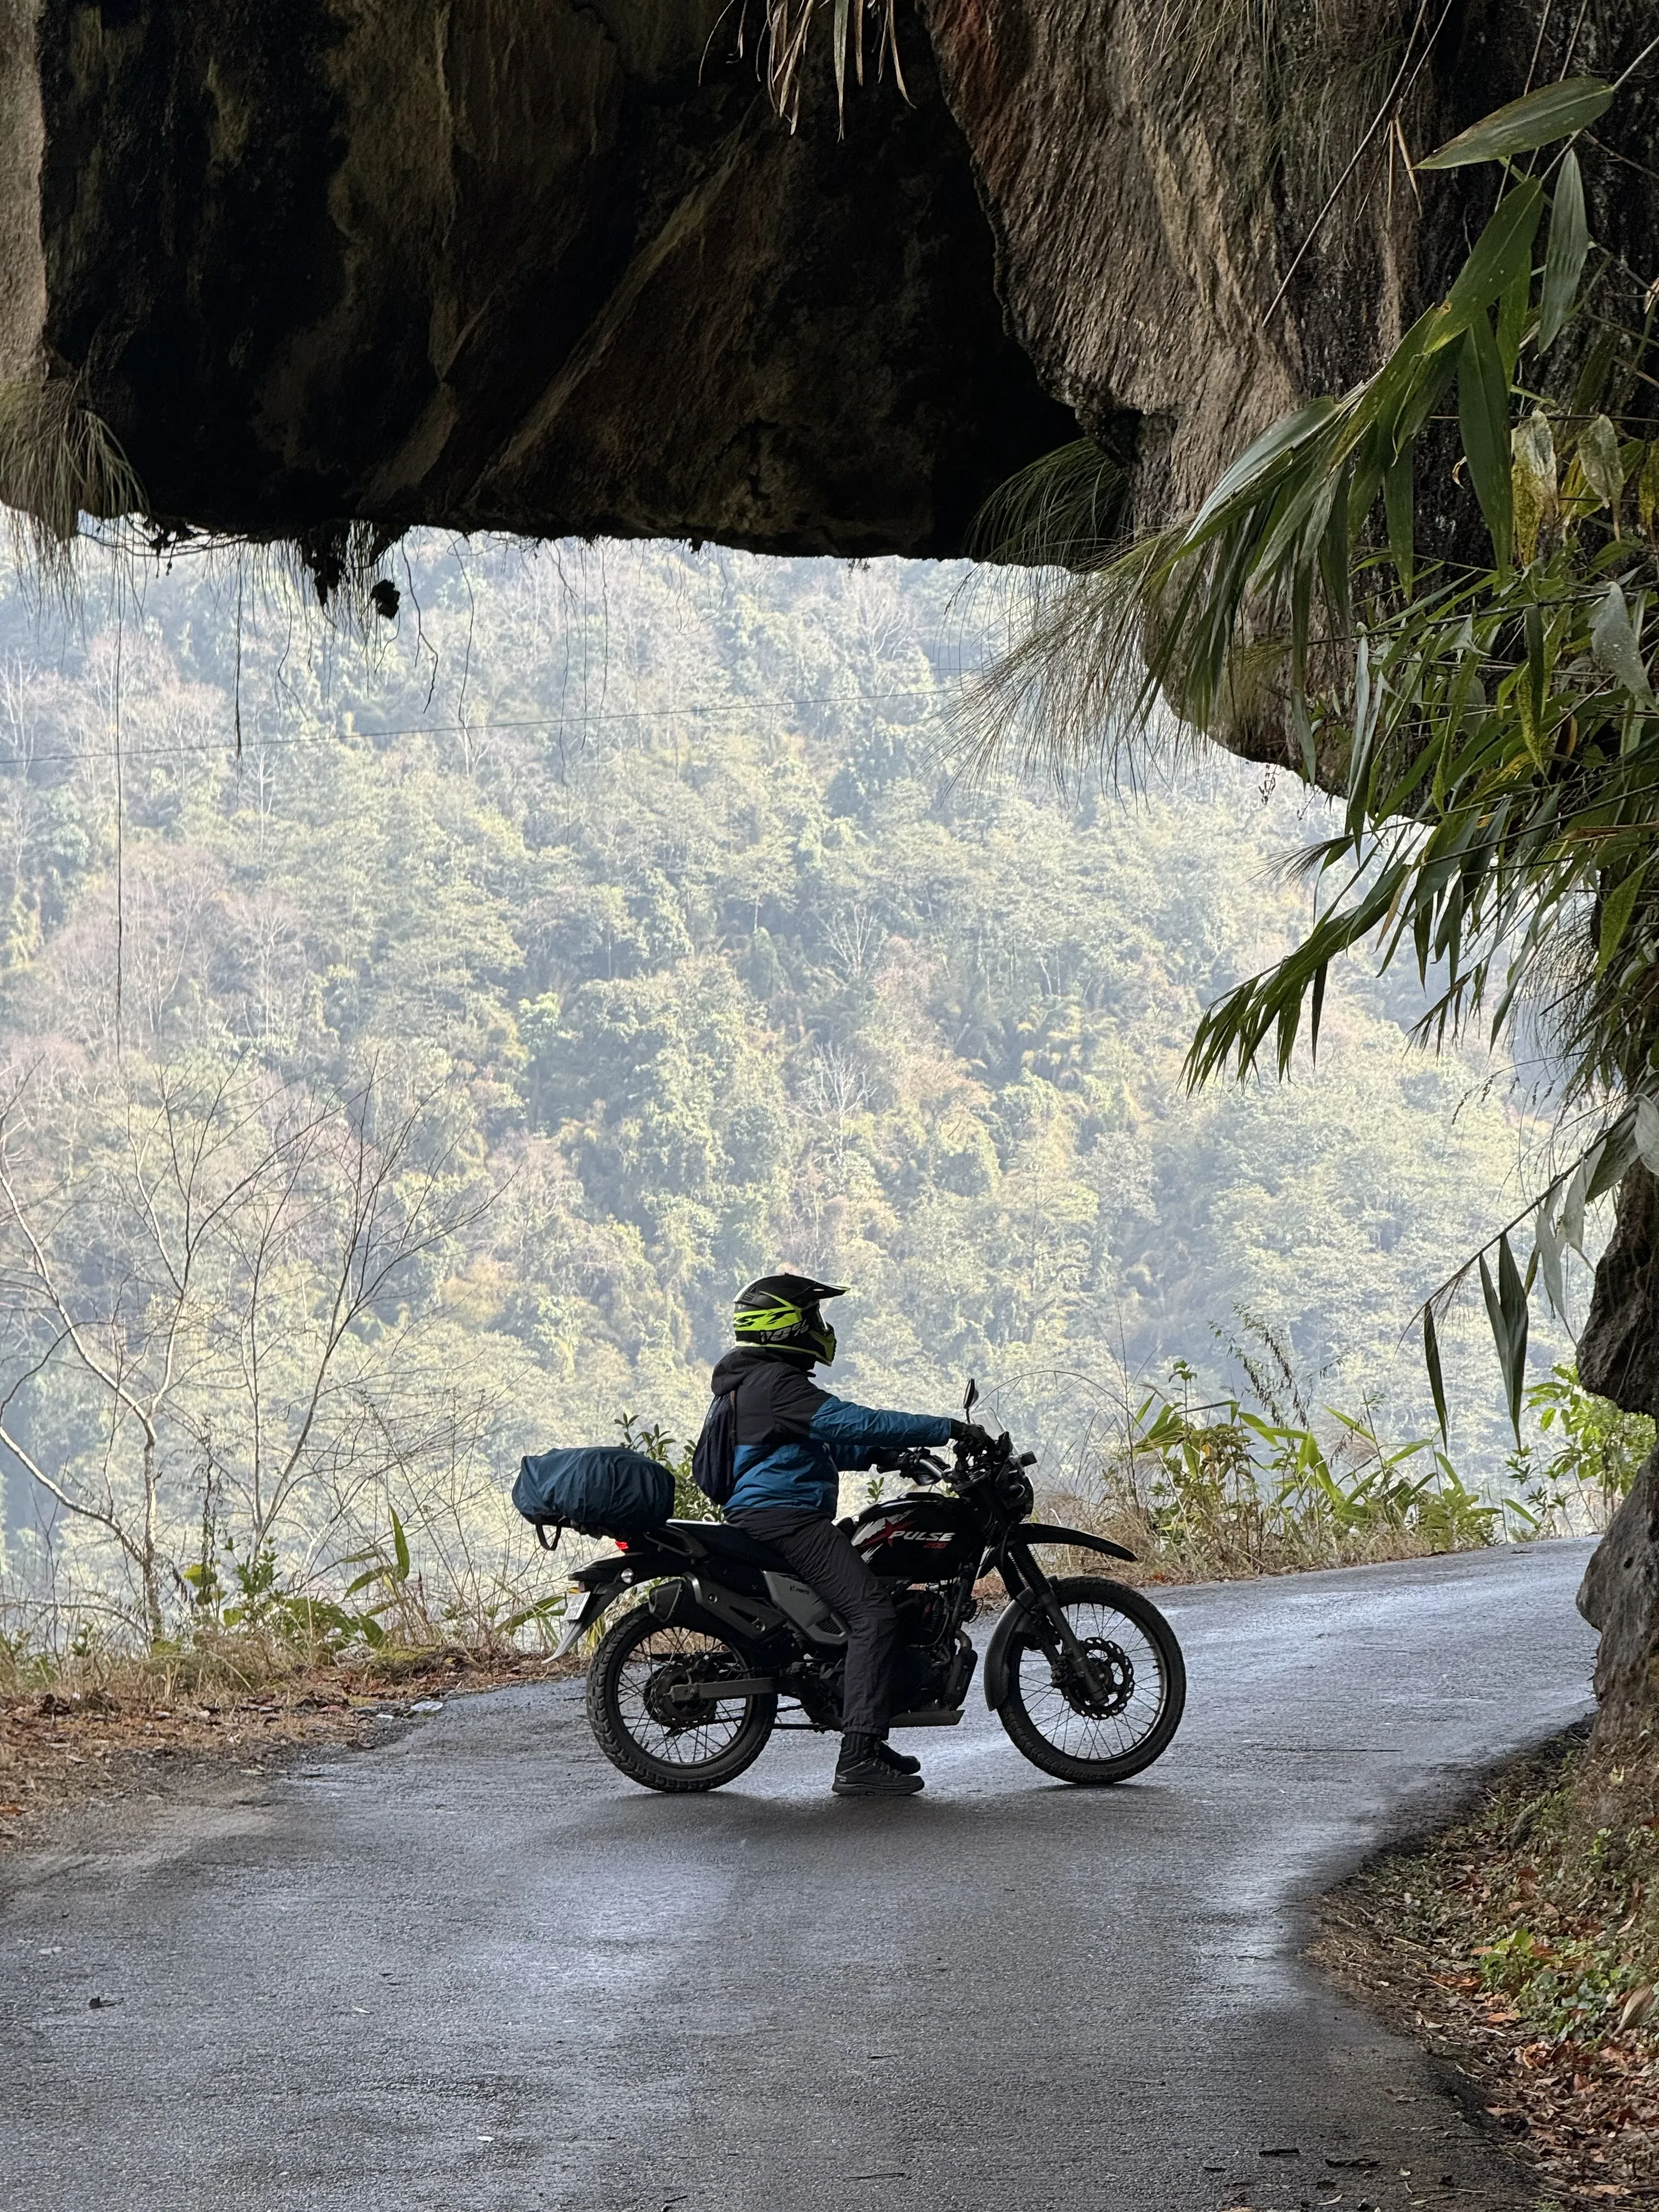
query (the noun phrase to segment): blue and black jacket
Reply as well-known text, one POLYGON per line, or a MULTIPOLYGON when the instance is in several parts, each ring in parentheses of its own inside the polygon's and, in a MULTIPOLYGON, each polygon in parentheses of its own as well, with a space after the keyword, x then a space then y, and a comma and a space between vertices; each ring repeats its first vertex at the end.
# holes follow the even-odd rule
POLYGON ((950 1418, 869 1409, 832 1395, 813 1383, 805 1356, 775 1347, 742 1346, 726 1354, 714 1368, 710 1386, 717 1397, 734 1393, 736 1482, 726 1511, 787 1508, 816 1513, 833 1513, 837 1501, 839 1473, 886 1462, 908 1446, 943 1444, 951 1436, 950 1418))

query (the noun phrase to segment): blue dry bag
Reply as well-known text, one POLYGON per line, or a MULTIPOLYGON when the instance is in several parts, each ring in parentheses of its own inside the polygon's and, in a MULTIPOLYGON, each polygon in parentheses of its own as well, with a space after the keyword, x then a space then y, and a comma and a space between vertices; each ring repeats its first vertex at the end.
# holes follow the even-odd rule
POLYGON ((516 1509, 539 1528, 568 1527, 591 1536, 631 1538, 663 1525, 672 1514, 674 1499, 673 1480, 668 1469, 643 1455, 623 1447, 588 1447, 552 1451, 524 1458, 512 1494, 516 1509))

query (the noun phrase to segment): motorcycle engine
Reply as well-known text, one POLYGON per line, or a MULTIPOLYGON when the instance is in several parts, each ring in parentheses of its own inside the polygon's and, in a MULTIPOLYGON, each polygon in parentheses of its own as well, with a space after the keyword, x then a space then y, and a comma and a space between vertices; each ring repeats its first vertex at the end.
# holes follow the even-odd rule
POLYGON ((900 1645, 927 1648, 938 1643, 946 1635, 950 1624, 950 1601, 945 1591, 937 1587, 912 1586, 897 1592, 896 1601, 900 1645))

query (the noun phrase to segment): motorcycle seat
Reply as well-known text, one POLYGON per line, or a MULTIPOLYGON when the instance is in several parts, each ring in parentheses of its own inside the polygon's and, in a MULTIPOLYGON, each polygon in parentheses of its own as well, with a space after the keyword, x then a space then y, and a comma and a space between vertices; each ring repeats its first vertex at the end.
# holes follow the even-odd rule
POLYGON ((717 1522, 672 1521, 667 1525, 693 1548, 700 1547, 715 1558, 761 1571, 790 1572, 786 1562, 777 1553, 738 1527, 717 1522))

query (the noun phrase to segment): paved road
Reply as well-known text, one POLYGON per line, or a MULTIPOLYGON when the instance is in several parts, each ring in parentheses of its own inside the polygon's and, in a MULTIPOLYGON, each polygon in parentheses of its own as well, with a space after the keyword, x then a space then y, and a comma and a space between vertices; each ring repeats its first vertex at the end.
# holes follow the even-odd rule
POLYGON ((1385 1836, 1448 1805, 1475 1768, 1584 1711, 1593 1641, 1571 1606, 1587 1547, 1559 1546, 1171 1595, 1192 1676, 1188 1720, 1170 1754, 1139 1782, 1112 1792, 1067 1790, 1026 1766, 980 1706, 957 1733, 926 1735, 929 1791, 896 1806, 830 1799, 828 1740, 786 1736, 732 1790, 687 1802, 635 1790, 599 1759, 569 1684, 459 1700, 389 1746, 123 1813, 74 1848, 0 1863, 0 2197, 20 2212, 361 2212, 365 2205, 447 2212, 1213 2212, 1218 2206, 1527 2207, 1521 2175, 1462 2118, 1412 2047, 1386 2034, 1298 1963, 1310 1899, 1385 1836))

